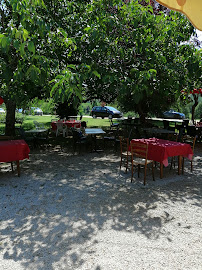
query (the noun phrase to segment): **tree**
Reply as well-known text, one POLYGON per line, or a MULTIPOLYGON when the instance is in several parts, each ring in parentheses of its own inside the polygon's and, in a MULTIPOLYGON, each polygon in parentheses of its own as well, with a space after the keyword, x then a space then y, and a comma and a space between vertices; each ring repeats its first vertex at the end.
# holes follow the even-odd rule
MULTIPOLYGON (((15 113, 16 105, 22 105, 34 97, 41 97, 45 95, 46 91, 47 81, 49 77, 51 62, 46 55, 48 47, 44 48, 44 40, 48 37, 49 31, 49 26, 42 18, 38 16, 35 10, 38 6, 38 1, 33 0, 31 5, 30 1, 12 1, 1 1, 1 23, 0 46, 0 65, 1 69, 0 80, 0 92, 4 99, 7 110, 6 121, 6 128, 5 133, 9 135, 14 135, 15 119, 15 113)), ((44 8, 43 1, 40 1, 40 5, 44 8)))
POLYGON ((22 104, 35 97, 41 98, 50 94, 58 103, 64 103, 69 100, 77 100, 78 104, 83 98, 86 100, 99 99, 107 102, 111 102, 117 99, 124 110, 134 110, 143 117, 150 112, 156 113, 173 102, 186 85, 187 71, 187 45, 179 45, 184 41, 188 40, 193 31, 193 27, 183 15, 172 12, 166 15, 158 11, 155 15, 148 1, 144 1, 144 7, 136 0, 125 3, 120 0, 69 1, 65 0, 26 0, 20 1, 12 0, 3 2, 1 14, 0 57, 1 70, 0 79, 1 94, 5 101, 7 108, 6 131, 8 135, 13 133, 14 129, 15 109, 16 104, 22 104))
MULTIPOLYGON (((42 98, 50 95, 50 81, 66 67, 68 58, 71 53, 76 47, 73 40, 60 26, 62 19, 56 17, 56 5, 60 5, 60 11, 64 8, 64 4, 67 4, 69 8, 73 11, 74 2, 64 1, 25 0, 21 1, 13 0, 5 1, 1 0, 1 23, 0 46, 0 65, 1 69, 0 80, 0 94, 4 99, 7 108, 6 123, 6 128, 5 133, 8 135, 13 135, 15 130, 15 110, 16 106, 22 106, 35 97, 42 98)), ((56 96, 56 101, 60 95, 59 91, 56 96)), ((74 65, 72 63, 69 69, 73 69, 74 65)), ((67 15, 64 20, 68 20, 67 15)))
POLYGON ((202 84, 202 50, 198 50, 196 49, 191 53, 190 51, 186 58, 187 60, 187 83, 186 87, 182 90, 181 91, 181 99, 184 103, 188 103, 193 102, 192 109, 192 122, 195 123, 195 110, 199 102, 199 96, 201 96, 202 98, 202 92, 201 88, 202 84))
MULTIPOLYGON (((148 113, 159 115, 161 111, 168 108, 179 98, 181 89, 185 87, 187 83, 189 64, 189 53, 193 54, 196 49, 182 42, 188 41, 194 30, 193 26, 189 22, 183 15, 170 11, 166 13, 157 10, 153 11, 152 7, 146 3, 139 4, 136 0, 126 4, 118 0, 116 1, 94 1, 93 5, 87 6, 86 12, 82 17, 85 27, 80 30, 81 38, 77 40, 77 50, 72 52, 72 59, 83 62, 84 76, 81 71, 79 77, 82 83, 82 94, 87 100, 98 99, 108 102, 112 102, 117 98, 120 105, 124 111, 137 111, 143 120, 148 113)), ((58 77, 58 85, 60 84, 60 78, 58 77)), ((65 80, 63 75, 61 80, 65 80)))
POLYGON ((184 97, 184 98, 188 100, 188 102, 193 102, 192 109, 192 121, 194 125, 195 121, 195 110, 197 106, 199 103, 199 99, 200 95, 202 98, 202 89, 200 88, 198 89, 194 89, 191 91, 187 92, 186 90, 182 90, 181 92, 184 97))

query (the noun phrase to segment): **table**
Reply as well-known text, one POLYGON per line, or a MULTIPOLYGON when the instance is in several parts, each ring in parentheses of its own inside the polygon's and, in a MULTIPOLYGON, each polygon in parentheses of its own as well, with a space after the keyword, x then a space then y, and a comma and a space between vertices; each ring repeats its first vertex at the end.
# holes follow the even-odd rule
POLYGON ((145 143, 148 143, 148 158, 149 160, 153 160, 157 162, 160 162, 160 178, 163 178, 163 165, 168 167, 168 157, 178 156, 178 174, 180 174, 180 172, 182 165, 182 157, 186 157, 191 160, 193 156, 193 152, 190 145, 188 144, 165 140, 161 139, 154 138, 151 138, 147 139, 135 139, 131 140, 131 144, 133 141, 137 141, 145 143))
POLYGON ((103 134, 107 133, 105 131, 100 128, 86 128, 85 131, 85 135, 91 135, 94 141, 94 152, 98 152, 97 147, 97 135, 103 134))
MULTIPOLYGON (((73 127, 76 128, 80 128, 81 126, 81 121, 69 120, 70 121, 65 121, 61 122, 63 121, 58 121, 59 122, 63 123, 65 125, 69 128, 73 127)), ((57 121, 56 121, 52 122, 51 123, 52 130, 57 130, 57 126, 56 125, 57 121)))
POLYGON ((157 128, 143 128, 143 130, 152 134, 175 134, 176 132, 172 130, 157 128))
POLYGON ((11 162, 16 161, 17 166, 18 176, 20 176, 20 166, 19 161, 24 159, 29 158, 29 154, 30 150, 28 145, 27 144, 24 140, 11 140, 9 141, 0 141, 0 162, 11 162))
POLYGON ((48 129, 42 129, 44 128, 40 129, 34 129, 26 131, 25 130, 26 135, 28 132, 28 134, 32 134, 34 136, 38 136, 38 135, 43 133, 48 132, 48 129))

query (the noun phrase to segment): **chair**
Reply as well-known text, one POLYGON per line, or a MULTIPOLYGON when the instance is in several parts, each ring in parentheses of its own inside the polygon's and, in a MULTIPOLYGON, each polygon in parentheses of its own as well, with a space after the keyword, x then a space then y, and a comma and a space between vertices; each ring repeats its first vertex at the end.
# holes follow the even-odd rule
POLYGON ((106 142, 112 142, 114 147, 115 147, 115 150, 117 150, 117 144, 120 143, 119 136, 119 126, 117 126, 113 129, 111 129, 107 132, 107 136, 104 136, 104 149, 106 146, 106 142))
MULTIPOLYGON (((180 136, 176 133, 174 134, 168 134, 168 138, 166 138, 170 141, 174 141, 177 142, 179 137, 180 136)), ((171 161, 170 169, 171 171, 172 167, 173 164, 175 169, 175 156, 173 156, 172 158, 171 156, 171 161)))
POLYGON ((16 133, 17 133, 16 135, 20 137, 20 138, 25 140, 28 145, 32 145, 34 149, 36 146, 36 137, 31 136, 27 136, 27 134, 25 132, 24 128, 20 127, 15 127, 16 133))
POLYGON ((36 129, 45 129, 44 125, 43 124, 36 121, 33 121, 34 124, 36 129))
POLYGON ((86 121, 82 121, 81 123, 81 127, 86 128, 87 126, 87 122, 86 121))
POLYGON ((50 144, 49 139, 50 129, 48 129, 42 133, 38 136, 36 138, 36 144, 41 146, 42 145, 46 145, 48 146, 50 144))
POLYGON ((131 157, 131 152, 129 150, 129 146, 130 146, 129 142, 129 138, 119 137, 120 141, 120 150, 121 154, 120 167, 121 170, 123 159, 125 159, 126 171, 127 174, 128 165, 129 157, 131 157))
POLYGON ((115 126, 115 128, 119 126, 119 123, 113 123, 113 116, 111 115, 109 115, 110 127, 110 129, 113 129, 115 126))
MULTIPOLYGON (((194 155, 194 150, 197 137, 198 136, 193 136, 185 135, 184 137, 183 135, 182 142, 185 143, 190 144, 194 155)), ((183 156, 182 165, 182 173, 184 173, 184 158, 183 156)), ((193 157, 192 155, 191 164, 191 173, 193 170, 193 157)))
POLYGON ((87 143, 86 136, 83 136, 81 132, 80 132, 74 128, 71 128, 72 133, 73 137, 73 150, 75 153, 77 144, 79 147, 79 152, 80 154, 81 146, 82 145, 83 145, 87 143))
POLYGON ((163 120, 163 123, 164 129, 169 129, 169 121, 165 120, 163 120))
POLYGON ((147 164, 152 164, 152 171, 153 181, 155 180, 154 177, 154 162, 153 160, 149 160, 147 159, 148 151, 148 144, 140 142, 134 142, 130 144, 131 152, 131 183, 133 180, 133 171, 134 165, 138 165, 138 176, 139 178, 140 166, 141 165, 145 167, 144 172, 144 186, 146 183, 146 176, 147 164))
POLYGON ((68 132, 67 127, 63 122, 57 122, 56 125, 57 128, 56 133, 56 138, 61 132, 63 135, 63 137, 66 137, 68 132))

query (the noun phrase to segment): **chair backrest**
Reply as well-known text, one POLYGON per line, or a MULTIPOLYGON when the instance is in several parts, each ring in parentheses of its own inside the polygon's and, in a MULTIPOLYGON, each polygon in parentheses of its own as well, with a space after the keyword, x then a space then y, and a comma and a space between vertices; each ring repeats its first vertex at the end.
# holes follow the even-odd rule
POLYGON ((170 141, 176 141, 177 143, 178 139, 178 134, 168 134, 168 138, 166 138, 170 141))
MULTIPOLYGON (((80 132, 74 128, 71 128, 72 133, 73 137, 73 139, 74 143, 82 141, 81 140, 82 136, 81 132, 80 132)), ((84 139, 84 136, 83 137, 84 139)))
POLYGON ((86 128, 87 126, 87 125, 86 121, 82 121, 81 123, 81 127, 82 127, 86 128))
POLYGON ((56 122, 57 131, 58 130, 64 131, 63 130, 66 126, 66 124, 65 126, 63 122, 56 122))
POLYGON ((168 129, 169 127, 169 121, 165 120, 163 120, 164 129, 168 129))
POLYGON ((129 150, 129 138, 125 138, 120 136, 119 138, 120 140, 120 147, 121 155, 124 151, 125 152, 128 154, 129 150))
POLYGON ((135 157, 144 158, 146 160, 147 160, 148 148, 148 144, 146 143, 135 141, 136 142, 132 142, 130 145, 132 157, 137 156, 135 157))
POLYGON ((187 126, 187 135, 189 135, 195 137, 197 134, 198 136, 198 131, 196 127, 194 126, 187 126))
POLYGON ((36 121, 33 121, 34 124, 36 129, 40 129, 45 128, 43 124, 36 121))
POLYGON ((19 127, 15 128, 15 129, 21 138, 24 139, 26 138, 26 136, 24 128, 20 127, 19 127))
POLYGON ((0 141, 11 140, 13 140, 15 138, 12 136, 0 135, 0 141))
POLYGON ((183 135, 182 142, 185 143, 190 144, 193 152, 194 153, 195 144, 196 142, 197 136, 193 136, 185 135, 184 137, 183 135))

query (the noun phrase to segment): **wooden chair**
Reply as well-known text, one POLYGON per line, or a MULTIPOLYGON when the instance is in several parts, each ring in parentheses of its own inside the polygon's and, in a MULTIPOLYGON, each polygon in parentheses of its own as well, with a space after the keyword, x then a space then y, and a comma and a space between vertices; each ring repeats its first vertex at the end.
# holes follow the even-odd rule
POLYGON ((125 160, 126 174, 127 172, 128 166, 129 156, 131 159, 131 152, 129 150, 129 146, 130 146, 129 142, 129 138, 119 137, 120 141, 120 151, 121 155, 120 166, 120 170, 122 166, 123 159, 125 159, 125 160))
POLYGON ((112 144, 116 151, 117 149, 117 144, 119 144, 120 143, 119 138, 119 128, 118 126, 116 127, 112 130, 110 129, 109 133, 108 131, 105 137, 104 135, 104 148, 106 148, 106 142, 109 142, 111 144, 112 142, 112 144))
MULTIPOLYGON (((185 135, 184 137, 183 135, 182 142, 185 143, 190 144, 194 155, 194 150, 197 137, 198 136, 193 136, 185 135)), ((193 154, 191 161, 191 173, 193 170, 193 156, 194 156, 193 154)), ((184 158, 183 156, 182 165, 182 173, 184 173, 184 158)))
POLYGON ((71 128, 71 130, 73 137, 73 150, 75 153, 77 144, 79 148, 79 154, 81 150, 81 145, 83 145, 87 146, 87 141, 86 136, 82 135, 81 132, 80 132, 77 130, 73 128, 71 128))
MULTIPOLYGON (((167 138, 169 141, 173 141, 177 142, 179 137, 180 136, 176 133, 177 134, 168 134, 168 138, 167 138)), ((174 155, 172 158, 171 156, 171 162, 170 169, 171 171, 173 164, 175 169, 175 160, 176 162, 175 157, 174 155)))
POLYGON ((40 135, 36 137, 36 142, 37 146, 41 146, 40 147, 43 145, 44 146, 50 146, 49 136, 50 134, 50 129, 47 129, 47 130, 40 134, 38 134, 40 135))
POLYGON ((113 119, 112 115, 109 115, 110 127, 111 131, 113 128, 117 128, 119 125, 119 123, 113 123, 113 119))
POLYGON ((21 139, 25 140, 25 141, 30 147, 33 146, 31 147, 36 148, 36 139, 35 137, 30 135, 28 136, 25 132, 24 128, 20 127, 15 127, 16 136, 20 138, 21 139))
POLYGON ((138 176, 139 178, 140 169, 140 165, 144 166, 144 186, 146 183, 146 176, 147 164, 152 164, 152 171, 153 181, 155 181, 154 174, 154 162, 153 160, 149 160, 147 159, 148 151, 148 144, 140 142, 134 142, 130 144, 131 152, 131 183, 133 180, 133 169, 134 165, 138 165, 138 176))

